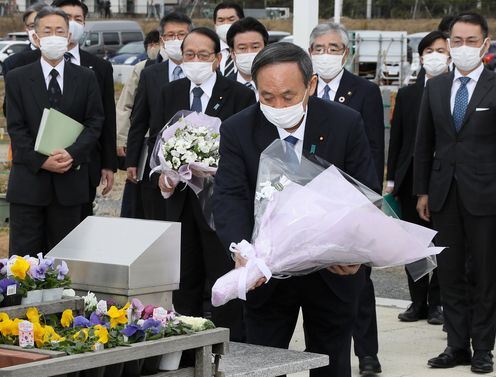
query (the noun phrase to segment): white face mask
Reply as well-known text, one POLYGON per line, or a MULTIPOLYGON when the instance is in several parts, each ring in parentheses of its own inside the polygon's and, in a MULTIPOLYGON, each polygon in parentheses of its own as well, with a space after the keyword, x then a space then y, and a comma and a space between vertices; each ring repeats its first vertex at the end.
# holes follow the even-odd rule
POLYGON ((75 21, 71 20, 70 22, 69 20, 69 31, 71 34, 71 42, 75 43, 79 43, 79 41, 83 35, 84 31, 84 25, 81 24, 75 21))
POLYGON ((464 45, 460 47, 452 47, 449 38, 448 43, 450 47, 450 54, 454 64, 459 69, 463 71, 470 71, 477 67, 481 62, 482 57, 481 53, 485 47, 485 43, 487 39, 486 38, 480 48, 466 46, 464 45))
POLYGON ((163 60, 164 61, 168 59, 168 55, 166 51, 165 52, 165 48, 166 47, 162 46, 161 45, 159 53, 163 60))
POLYGON ((197 85, 201 85, 209 79, 215 73, 212 66, 213 62, 182 62, 182 68, 185 75, 189 80, 197 85))
POLYGON ((153 46, 155 47, 149 47, 147 50, 147 55, 150 60, 154 60, 157 59, 160 49, 158 46, 153 46))
POLYGON ((34 29, 32 30, 28 30, 28 38, 29 40, 32 45, 36 46, 36 44, 33 38, 34 33, 35 35, 35 31, 34 29))
POLYGON ((423 66, 426 72, 430 76, 437 76, 447 71, 448 67, 448 59, 449 57, 445 54, 437 52, 433 52, 422 56, 423 66))
POLYGON ((251 70, 253 62, 258 52, 253 52, 255 53, 249 53, 235 54, 235 62, 237 67, 240 72, 246 75, 251 75, 251 70))
POLYGON ((164 50, 168 57, 177 61, 182 61, 182 52, 181 50, 182 40, 173 39, 175 40, 165 41, 164 40, 165 45, 165 49, 164 50))
POLYGON ((63 55, 67 50, 68 41, 66 37, 51 35, 53 36, 48 36, 40 38, 40 48, 42 55, 46 58, 50 60, 57 60, 63 57, 63 55))
POLYGON ((226 41, 227 37, 227 33, 232 24, 223 24, 221 25, 217 25, 215 26, 216 32, 220 39, 225 42, 227 43, 226 41))
POLYGON ((306 112, 304 107, 304 103, 307 92, 306 90, 302 101, 292 106, 283 108, 275 108, 264 104, 260 101, 260 109, 269 122, 280 128, 289 129, 297 125, 299 121, 301 121, 306 112))
POLYGON ((320 55, 311 55, 314 72, 320 77, 325 80, 330 80, 337 76, 343 68, 343 63, 342 63, 344 55, 337 55, 324 54, 320 55))

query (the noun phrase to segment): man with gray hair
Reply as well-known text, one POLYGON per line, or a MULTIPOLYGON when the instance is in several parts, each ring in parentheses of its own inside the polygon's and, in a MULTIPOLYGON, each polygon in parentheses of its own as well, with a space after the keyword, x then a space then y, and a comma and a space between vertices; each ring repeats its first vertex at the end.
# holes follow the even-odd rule
MULTIPOLYGON (((341 105, 319 99, 312 96, 317 86, 317 77, 313 75, 311 59, 306 52, 294 44, 281 42, 268 46, 259 53, 253 62, 252 75, 260 94, 260 103, 251 106, 228 119, 221 125, 220 162, 215 181, 214 202, 214 216, 217 233, 227 250, 231 243, 251 238, 254 221, 254 200, 260 155, 275 139, 284 139, 300 159, 303 153, 314 154, 330 162, 373 189, 379 187, 369 146, 360 114, 341 105)), ((303 313, 306 347, 307 351, 330 355, 330 365, 309 372, 312 377, 351 377, 350 358, 351 338, 356 305, 363 279, 355 274, 360 266, 333 266, 308 275, 279 280, 273 279, 248 293, 245 314, 248 343, 283 348, 288 348, 301 308, 303 313)), ((239 258, 235 261, 237 266, 247 262, 239 258)))
MULTIPOLYGON (((382 96, 378 86, 364 79, 354 75, 344 68, 345 64, 350 52, 348 32, 342 25, 334 23, 320 24, 314 28, 310 36, 310 46, 309 50, 312 60, 314 71, 318 76, 318 83, 315 95, 327 101, 335 101, 352 108, 360 113, 364 121, 365 130, 371 150, 379 182, 382 184, 384 171, 384 120, 382 96)), ((371 375, 381 373, 381 366, 377 357, 378 349, 377 326, 374 286, 370 277, 371 271, 370 267, 363 266, 358 274, 364 274, 364 286, 358 304, 357 316, 353 334, 355 353, 359 359, 359 372, 371 375)))
POLYGON ((89 201, 89 167, 90 153, 97 145, 104 120, 104 113, 99 88, 94 72, 89 69, 65 62, 64 55, 67 49, 69 35, 69 23, 67 14, 60 9, 47 6, 39 11, 35 19, 35 29, 34 40, 41 50, 41 58, 33 63, 18 68, 10 72, 5 79, 7 103, 7 129, 12 142, 13 161, 7 193, 7 200, 10 204, 9 254, 23 255, 27 252, 48 252, 81 222, 81 206, 89 201), (53 108, 85 126, 75 142, 66 148, 53 150, 49 157, 34 150, 36 136, 39 130, 43 112, 48 108, 53 108))

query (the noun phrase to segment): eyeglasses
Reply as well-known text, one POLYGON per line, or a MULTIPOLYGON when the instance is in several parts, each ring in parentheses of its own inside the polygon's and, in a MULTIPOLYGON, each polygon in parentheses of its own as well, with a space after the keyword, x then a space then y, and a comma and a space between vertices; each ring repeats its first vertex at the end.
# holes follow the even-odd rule
POLYGON ((27 24, 26 27, 28 30, 34 30, 35 26, 35 24, 33 23, 29 23, 31 24, 27 24))
POLYGON ((211 52, 201 51, 196 53, 192 51, 185 51, 183 54, 183 59, 186 61, 191 61, 195 59, 195 57, 198 57, 198 61, 199 60, 204 62, 209 61, 210 57, 215 54, 215 52, 211 52))
POLYGON ((332 55, 340 55, 345 51, 346 47, 344 45, 341 47, 336 45, 332 45, 328 47, 321 46, 317 46, 312 49, 312 54, 315 55, 322 55, 326 53, 332 55))
MULTIPOLYGON (((455 39, 449 39, 449 45, 452 47, 460 47, 464 45, 471 47, 481 47, 481 42, 479 38, 469 38, 465 40, 461 38, 457 38, 455 39)), ((484 43, 483 41, 482 44, 484 43)))
POLYGON ((183 40, 186 37, 187 33, 185 32, 180 32, 178 33, 171 33, 163 34, 162 36, 165 40, 166 41, 170 41, 175 39, 179 40, 183 40))

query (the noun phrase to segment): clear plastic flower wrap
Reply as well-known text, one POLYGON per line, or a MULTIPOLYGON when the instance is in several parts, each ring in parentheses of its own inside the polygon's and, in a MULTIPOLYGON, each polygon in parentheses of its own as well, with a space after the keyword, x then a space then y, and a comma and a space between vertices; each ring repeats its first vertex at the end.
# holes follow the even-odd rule
MULTIPOLYGON (((182 183, 191 188, 198 197, 201 206, 208 224, 213 228, 213 218, 210 198, 213 193, 214 176, 217 170, 218 162, 220 157, 219 152, 220 135, 219 131, 221 119, 200 113, 184 110, 176 113, 160 132, 157 138, 150 160, 151 176, 154 172, 164 174, 177 190, 178 183, 182 183)), ((168 199, 173 193, 162 192, 163 198, 168 199)))
POLYGON ((414 279, 418 279, 436 267, 435 255, 441 252, 443 248, 431 246, 436 231, 384 214, 391 213, 391 208, 382 208, 384 202, 381 196, 332 165, 314 156, 304 157, 296 168, 288 158, 286 141, 276 140, 262 154, 260 160, 255 201, 255 221, 251 244, 247 240, 231 245, 231 251, 239 254, 247 260, 246 266, 231 271, 217 280, 212 290, 212 304, 217 307, 235 298, 245 299, 247 291, 262 277, 266 279, 308 274, 333 265, 367 264, 373 267, 387 267, 406 265, 414 279))

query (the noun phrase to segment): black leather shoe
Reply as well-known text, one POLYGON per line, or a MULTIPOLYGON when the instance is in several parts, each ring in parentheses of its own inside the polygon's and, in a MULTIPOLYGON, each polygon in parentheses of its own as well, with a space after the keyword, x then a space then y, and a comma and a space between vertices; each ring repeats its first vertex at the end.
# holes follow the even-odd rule
POLYGON ((472 358, 471 365, 471 371, 475 373, 489 373, 493 371, 493 354, 489 351, 485 351, 475 350, 472 358))
POLYGON ((405 322, 414 322, 423 319, 427 319, 427 308, 416 306, 418 305, 411 304, 407 309, 405 312, 399 314, 398 317, 399 320, 405 322))
POLYGON ((432 325, 443 325, 444 323, 444 318, 441 306, 431 306, 428 311, 427 322, 432 325))
POLYGON ((369 376, 373 376, 382 372, 381 365, 377 357, 378 356, 365 356, 359 358, 359 371, 360 375, 369 376))
POLYGON ((427 364, 434 368, 452 368, 459 365, 470 365, 471 361, 471 353, 470 349, 455 349, 451 347, 447 347, 443 353, 436 357, 429 360, 427 364))

